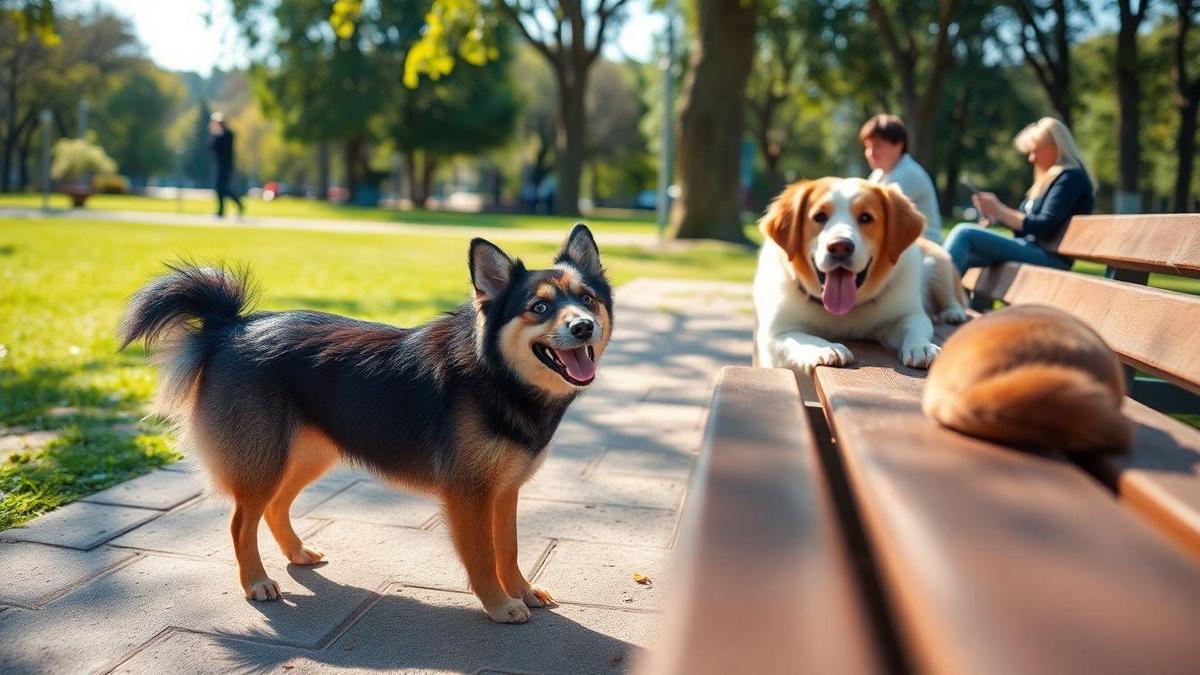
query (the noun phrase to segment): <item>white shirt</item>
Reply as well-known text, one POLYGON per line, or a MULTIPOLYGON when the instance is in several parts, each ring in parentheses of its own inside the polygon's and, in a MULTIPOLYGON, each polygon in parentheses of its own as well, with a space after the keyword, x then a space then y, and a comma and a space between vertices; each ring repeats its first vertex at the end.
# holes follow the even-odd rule
POLYGON ((935 242, 941 243, 941 219, 934 185, 929 175, 908 153, 904 154, 889 173, 877 168, 870 175, 868 180, 878 183, 896 185, 916 206, 926 219, 925 238, 935 242))

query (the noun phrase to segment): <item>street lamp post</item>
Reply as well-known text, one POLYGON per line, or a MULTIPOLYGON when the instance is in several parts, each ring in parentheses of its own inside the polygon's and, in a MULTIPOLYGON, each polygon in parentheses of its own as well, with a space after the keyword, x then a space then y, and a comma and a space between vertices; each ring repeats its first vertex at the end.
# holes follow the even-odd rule
POLYGON ((53 112, 49 109, 42 109, 39 114, 39 118, 41 129, 42 141, 41 164, 42 204, 43 211, 49 211, 50 182, 51 138, 51 127, 53 120, 53 112))
POLYGON ((666 53, 661 60, 663 99, 662 135, 659 161, 657 203, 657 221, 659 240, 664 239, 669 217, 671 202, 669 193, 672 180, 673 158, 673 123, 674 117, 673 94, 673 85, 675 46, 675 17, 676 11, 675 0, 669 0, 666 12, 666 28, 667 46, 666 53))

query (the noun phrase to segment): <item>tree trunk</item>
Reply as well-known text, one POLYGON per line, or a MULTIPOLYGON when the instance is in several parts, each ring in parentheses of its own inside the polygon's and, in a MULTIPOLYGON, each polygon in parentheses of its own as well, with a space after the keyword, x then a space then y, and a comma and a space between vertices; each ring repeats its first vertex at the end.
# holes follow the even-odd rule
POLYGON ((426 208, 428 196, 421 179, 422 173, 418 164, 417 151, 413 149, 407 149, 404 153, 405 172, 408 185, 408 194, 410 203, 417 208, 426 208))
POLYGON ((331 162, 329 146, 327 142, 320 142, 317 147, 317 181, 318 199, 324 200, 328 199, 329 187, 330 189, 331 162))
POLYGON ((669 236, 681 239, 712 238, 741 243, 747 242, 742 225, 739 198, 739 168, 745 121, 745 92, 753 55, 758 0, 697 0, 697 30, 699 39, 694 48, 680 116, 680 141, 677 154, 679 182, 682 193, 673 210, 669 236))
POLYGON ((1193 206, 1190 202, 1191 188, 1196 148, 1197 116, 1200 105, 1200 98, 1189 98, 1180 109, 1180 119, 1177 140, 1177 173, 1172 204, 1172 210, 1176 212, 1192 212, 1193 206))
MULTIPOLYGON (((556 213, 574 216, 579 214, 579 192, 585 153, 586 115, 585 99, 588 65, 580 62, 563 64, 558 73, 558 89, 556 156, 557 184, 554 203, 556 213)), ((572 59, 569 55, 563 59, 572 59)))
POLYGON ((421 184, 423 198, 422 207, 427 203, 428 198, 432 195, 433 179, 437 164, 437 158, 433 156, 428 152, 423 152, 423 164, 421 176, 421 184))
MULTIPOLYGON (((1119 156, 1118 179, 1118 191, 1115 210, 1119 213, 1139 212, 1142 208, 1139 187, 1140 147, 1138 138, 1140 126, 1139 112, 1140 94, 1138 66, 1137 31, 1140 24, 1140 14, 1131 11, 1129 5, 1132 0, 1121 0, 1121 21, 1118 38, 1116 73, 1118 100, 1118 148, 1119 156)), ((1150 0, 1140 0, 1143 6, 1150 0)))

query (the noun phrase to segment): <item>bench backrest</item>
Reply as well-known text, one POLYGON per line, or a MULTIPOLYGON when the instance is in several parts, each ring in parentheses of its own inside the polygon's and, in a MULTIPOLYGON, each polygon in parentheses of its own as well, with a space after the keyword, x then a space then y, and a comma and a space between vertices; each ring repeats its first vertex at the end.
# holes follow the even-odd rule
MULTIPOLYGON (((1058 307, 1082 319, 1096 329, 1127 365, 1143 370, 1191 392, 1200 393, 1200 297, 1108 279, 1026 265, 1007 264, 969 271, 964 277, 964 286, 980 295, 1010 304, 1042 304, 1058 307)), ((1200 278, 1200 214, 1153 216, 1100 216, 1074 217, 1055 249, 1065 255, 1110 266, 1110 271, 1131 270, 1200 278)))

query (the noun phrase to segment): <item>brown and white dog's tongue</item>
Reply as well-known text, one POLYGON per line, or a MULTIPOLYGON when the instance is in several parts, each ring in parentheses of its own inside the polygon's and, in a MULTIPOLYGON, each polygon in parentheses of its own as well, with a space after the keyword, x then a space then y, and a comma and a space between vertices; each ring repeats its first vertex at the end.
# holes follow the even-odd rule
POLYGON ((843 315, 849 312, 854 306, 857 291, 855 274, 849 270, 839 267, 827 273, 822 296, 822 302, 825 309, 835 315, 843 315))
POLYGON ((568 375, 575 380, 581 382, 589 382, 596 374, 596 364, 589 358, 586 346, 567 350, 555 349, 556 354, 565 366, 568 375))

